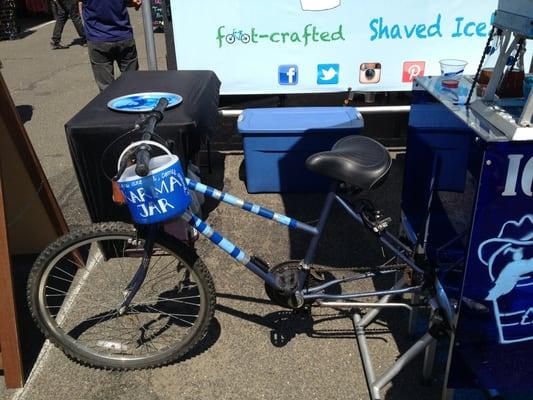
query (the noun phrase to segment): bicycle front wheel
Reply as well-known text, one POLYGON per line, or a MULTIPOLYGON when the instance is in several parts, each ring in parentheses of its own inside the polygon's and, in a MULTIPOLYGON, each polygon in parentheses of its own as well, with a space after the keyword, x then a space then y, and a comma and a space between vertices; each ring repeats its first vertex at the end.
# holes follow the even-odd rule
POLYGON ((89 226, 65 235, 48 246, 34 263, 28 283, 28 301, 32 315, 45 335, 66 354, 87 365, 109 369, 139 369, 165 365, 188 353, 205 335, 214 312, 215 300, 214 284, 208 270, 193 250, 177 241, 161 235, 157 238, 145 280, 125 312, 118 311, 124 299, 125 293, 142 260, 144 240, 138 237, 134 227, 121 223, 102 223, 89 226))

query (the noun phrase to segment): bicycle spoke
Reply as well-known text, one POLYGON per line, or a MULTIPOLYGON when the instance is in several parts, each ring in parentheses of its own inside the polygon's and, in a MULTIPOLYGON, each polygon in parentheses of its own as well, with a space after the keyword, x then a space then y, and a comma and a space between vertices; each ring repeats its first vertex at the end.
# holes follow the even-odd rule
POLYGON ((176 299, 168 300, 168 299, 165 301, 170 301, 176 303, 184 304, 193 306, 197 306, 200 307, 200 304, 194 303, 184 301, 174 300, 176 299))
POLYGON ((164 276, 165 277, 172 274, 173 272, 174 271, 169 271, 169 272, 154 278, 147 280, 142 284, 147 285, 151 283, 155 280, 157 279, 160 280, 164 280, 164 276))
POLYGON ((115 310, 103 315, 98 315, 94 317, 83 320, 83 322, 88 322, 93 321, 98 319, 97 324, 100 322, 102 322, 106 317, 111 316, 117 314, 116 310, 115 310))
MULTIPOLYGON (((166 265, 160 268, 159 267, 159 271, 163 271, 169 267, 170 266, 174 265, 174 262, 175 264, 177 260, 170 257, 171 259, 166 265)), ((164 256, 159 256, 158 260, 151 268, 155 271, 157 271, 156 265, 163 257, 164 256)))
POLYGON ((85 268, 85 265, 82 265, 77 263, 73 261, 71 260, 73 259, 67 258, 67 262, 68 261, 72 264, 79 269, 81 269, 85 268))
MULTIPOLYGON (((151 265, 151 268, 155 268, 155 267, 159 261, 160 261, 162 257, 160 255, 157 260, 154 264, 151 265)), ((153 260, 153 256, 154 256, 152 252, 151 260, 153 260)))
POLYGON ((75 277, 75 275, 73 275, 65 271, 61 268, 60 267, 56 267, 56 269, 60 271, 66 275, 72 278, 73 281, 75 277))
POLYGON ((51 277, 65 282, 72 283, 72 280, 68 280, 64 278, 60 277, 56 275, 51 275, 51 277))
POLYGON ((64 296, 65 296, 69 293, 68 292, 62 291, 58 289, 48 286, 45 287, 48 289, 53 290, 63 295, 64 296))
MULTIPOLYGON (((196 295, 194 296, 189 296, 179 297, 176 299, 185 299, 200 298, 200 295, 196 295)), ((170 299, 160 298, 163 299, 171 301, 170 300, 170 299)))
MULTIPOLYGON (((191 326, 195 324, 188 321, 184 320, 178 317, 179 314, 164 312, 163 313, 164 315, 168 315, 181 321, 191 325, 191 326)), ((160 311, 155 309, 155 308, 148 306, 147 307, 154 310, 154 312, 160 312, 160 311)))
MULTIPOLYGON (((123 266, 123 265, 119 258, 119 262, 118 262, 120 270, 121 270, 122 275, 125 280, 126 276, 123 266)), ((115 243, 113 243, 113 247, 115 251, 115 256, 118 257, 118 252, 116 248, 115 243)), ((124 254, 125 245, 125 241, 124 240, 124 245, 122 254, 124 254)))

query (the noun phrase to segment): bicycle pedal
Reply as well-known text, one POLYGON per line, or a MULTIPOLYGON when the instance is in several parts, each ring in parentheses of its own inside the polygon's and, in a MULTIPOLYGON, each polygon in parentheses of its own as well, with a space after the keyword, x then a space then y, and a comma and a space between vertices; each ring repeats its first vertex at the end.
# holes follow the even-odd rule
POLYGON ((313 269, 311 269, 310 272, 311 277, 317 281, 324 282, 326 279, 324 273, 322 273, 313 269))
POLYGON ((379 233, 383 231, 388 228, 388 227, 392 221, 392 218, 388 217, 384 217, 386 218, 381 218, 374 220, 371 224, 374 231, 374 232, 379 233))

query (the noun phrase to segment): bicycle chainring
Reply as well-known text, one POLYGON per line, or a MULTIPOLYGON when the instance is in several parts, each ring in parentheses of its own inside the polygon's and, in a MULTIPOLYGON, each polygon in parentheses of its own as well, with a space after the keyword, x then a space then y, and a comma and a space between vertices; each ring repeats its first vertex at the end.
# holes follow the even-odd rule
MULTIPOLYGON (((290 260, 271 267, 269 272, 273 274, 280 283, 285 286, 286 290, 278 290, 273 288, 267 284, 265 284, 265 290, 267 295, 273 303, 285 308, 294 309, 300 308, 293 292, 297 289, 298 283, 298 276, 301 270, 300 264, 301 260, 290 260)), ((315 273, 311 271, 307 278, 308 280, 307 285, 308 283, 317 284, 321 281, 319 273, 315 273)))

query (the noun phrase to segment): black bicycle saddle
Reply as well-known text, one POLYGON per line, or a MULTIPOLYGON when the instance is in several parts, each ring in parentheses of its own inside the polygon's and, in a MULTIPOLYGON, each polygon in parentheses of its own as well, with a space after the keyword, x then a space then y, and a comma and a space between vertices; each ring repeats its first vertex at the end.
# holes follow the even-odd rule
POLYGON ((365 190, 369 190, 383 182, 389 172, 392 162, 389 154, 385 147, 378 142, 370 138, 362 136, 348 136, 337 141, 331 150, 314 154, 307 158, 306 163, 306 167, 313 172, 344 182, 351 184, 360 189, 365 190))

